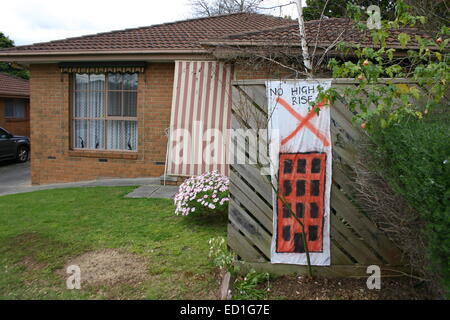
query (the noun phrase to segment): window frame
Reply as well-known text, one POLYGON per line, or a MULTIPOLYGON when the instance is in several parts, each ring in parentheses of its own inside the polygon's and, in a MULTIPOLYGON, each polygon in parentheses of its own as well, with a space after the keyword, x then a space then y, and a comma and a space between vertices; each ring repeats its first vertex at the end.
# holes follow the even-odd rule
POLYGON ((4 107, 4 118, 7 120, 12 121, 24 121, 28 119, 27 110, 27 99, 21 98, 9 98, 5 100, 4 107), (23 103, 21 106, 23 106, 23 117, 17 117, 16 114, 16 110, 17 104, 15 104, 19 101, 23 103), (7 108, 11 106, 8 106, 8 103, 12 103, 13 111, 13 116, 8 116, 7 113, 7 108))
MULTIPOLYGON (((109 90, 109 74, 115 74, 115 72, 108 72, 104 73, 98 73, 105 76, 104 82, 105 82, 104 90, 91 90, 89 84, 87 90, 76 90, 76 78, 77 74, 86 74, 90 76, 92 74, 84 73, 72 73, 70 77, 70 88, 71 92, 70 97, 69 125, 70 135, 69 134, 70 142, 70 150, 79 151, 90 153, 94 152, 105 153, 129 153, 136 154, 139 150, 139 137, 138 114, 138 102, 139 80, 139 73, 135 73, 137 78, 136 90, 124 90, 122 81, 122 90, 109 90), (104 121, 105 123, 103 130, 104 138, 104 144, 105 148, 79 148, 75 147, 74 134, 74 124, 76 120, 92 121, 97 120, 104 121), (121 126, 124 131, 125 121, 134 121, 136 124, 136 146, 135 150, 119 149, 108 149, 108 121, 122 121, 121 126), (103 92, 103 98, 104 104, 103 117, 75 117, 76 92, 86 92, 88 99, 91 92, 103 92), (136 92, 136 116, 109 116, 109 92, 136 92)), ((121 94, 121 110, 123 115, 124 107, 124 94, 121 94)), ((90 135, 88 132, 86 144, 90 146, 90 135)))

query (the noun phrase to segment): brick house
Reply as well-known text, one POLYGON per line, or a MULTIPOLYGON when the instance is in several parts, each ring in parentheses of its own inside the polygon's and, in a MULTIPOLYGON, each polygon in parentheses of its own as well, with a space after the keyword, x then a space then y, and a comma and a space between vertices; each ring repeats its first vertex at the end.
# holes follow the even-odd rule
MULTIPOLYGON (((299 56, 298 26, 293 20, 252 13, 239 13, 227 15, 189 20, 85 36, 0 50, 0 61, 8 61, 28 66, 31 74, 31 134, 32 146, 31 163, 33 184, 77 181, 113 177, 134 177, 159 176, 165 173, 175 176, 186 176, 210 170, 218 170, 226 174, 229 168, 224 163, 205 164, 198 155, 206 146, 198 133, 212 128, 222 130, 230 127, 231 101, 230 85, 232 80, 284 77, 299 77, 290 70, 280 71, 275 64, 265 62, 256 64, 240 63, 236 58, 269 47, 285 48, 299 56), (184 129, 191 131, 193 144, 183 152, 175 148, 177 143, 168 143, 168 131, 173 141, 176 129, 184 129), (175 154, 198 158, 190 162, 174 163, 175 154)), ((344 40, 370 43, 370 35, 362 36, 347 19, 328 19, 321 22, 316 21, 306 22, 306 29, 309 41, 317 46, 316 54, 322 54, 339 37, 344 40)), ((219 159, 223 159, 227 152, 225 140, 219 143, 219 159)), ((395 39, 388 39, 393 46, 400 46, 395 39)))
POLYGON ((0 73, 0 127, 1 127, 16 135, 26 136, 30 136, 30 111, 29 104, 30 97, 29 82, 27 80, 3 73, 0 73))

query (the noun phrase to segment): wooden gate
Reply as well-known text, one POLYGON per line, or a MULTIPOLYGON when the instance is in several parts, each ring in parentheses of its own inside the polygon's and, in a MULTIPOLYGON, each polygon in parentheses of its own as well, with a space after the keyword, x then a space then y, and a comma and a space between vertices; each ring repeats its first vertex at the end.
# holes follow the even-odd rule
MULTIPOLYGON (((377 265, 381 267, 383 275, 393 275, 404 270, 401 251, 395 245, 358 206, 355 200, 352 179, 352 164, 355 160, 355 145, 363 134, 361 130, 353 125, 351 120, 353 115, 342 100, 338 100, 331 108, 331 128, 333 155, 333 164, 330 219, 331 227, 331 267, 314 267, 315 274, 325 276, 367 276, 366 271, 368 265, 377 265)), ((238 256, 244 269, 251 268, 276 274, 297 273, 307 273, 307 266, 276 264, 270 264, 270 251, 273 228, 272 188, 268 181, 268 176, 261 175, 260 168, 253 157, 258 153, 257 144, 251 143, 249 137, 244 136, 242 130, 233 130, 234 134, 232 145, 235 154, 245 152, 248 161, 254 164, 230 164, 230 178, 231 182, 230 189, 231 197, 229 211, 228 238, 229 245, 238 256)), ((233 94, 232 129, 264 129, 267 125, 267 102, 265 81, 261 80, 233 81, 232 86, 233 94)), ((349 86, 354 85, 351 80, 333 81, 333 86, 349 86)), ((261 157, 259 163, 268 163, 261 157)), ((267 153, 262 151, 263 157, 267 157, 267 153)))

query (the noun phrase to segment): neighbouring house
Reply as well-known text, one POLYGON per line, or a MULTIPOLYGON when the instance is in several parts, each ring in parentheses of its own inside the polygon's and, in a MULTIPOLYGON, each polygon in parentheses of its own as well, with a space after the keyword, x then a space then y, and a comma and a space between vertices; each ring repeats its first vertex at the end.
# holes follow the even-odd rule
MULTIPOLYGON (((26 65, 30 69, 31 107, 31 137, 33 144, 31 158, 32 184, 40 184, 117 177, 134 177, 159 176, 165 173, 172 176, 187 176, 213 170, 229 173, 225 159, 228 152, 227 140, 217 141, 216 162, 206 164, 201 155, 208 143, 208 136, 203 134, 209 129, 223 130, 230 127, 231 115, 231 81, 243 79, 292 78, 301 76, 294 69, 278 68, 276 54, 254 61, 247 60, 248 55, 260 57, 262 49, 275 48, 279 56, 290 52, 292 56, 299 57, 298 25, 293 20, 252 13, 240 13, 220 16, 188 20, 97 34, 0 50, 0 60, 26 65), (183 150, 179 147, 188 137, 177 135, 177 129, 189 129, 192 143, 183 150), (181 155, 183 161, 175 161, 181 155)), ((305 23, 308 39, 315 56, 334 54, 333 46, 340 40, 371 43, 368 35, 362 35, 348 19, 329 19, 322 21, 312 21, 305 23)), ((400 47, 398 40, 388 39, 390 45, 400 47)))
POLYGON ((0 73, 0 127, 1 127, 16 135, 26 136, 30 137, 30 98, 29 81, 18 77, 3 73, 0 73))

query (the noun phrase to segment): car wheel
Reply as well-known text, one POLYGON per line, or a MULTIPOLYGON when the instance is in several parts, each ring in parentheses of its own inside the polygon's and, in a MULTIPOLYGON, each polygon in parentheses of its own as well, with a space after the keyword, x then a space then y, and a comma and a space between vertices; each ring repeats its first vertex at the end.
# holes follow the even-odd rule
POLYGON ((29 157, 29 153, 28 149, 24 146, 19 146, 17 150, 16 161, 22 163, 28 161, 29 157))

